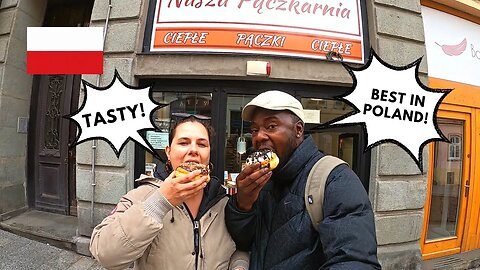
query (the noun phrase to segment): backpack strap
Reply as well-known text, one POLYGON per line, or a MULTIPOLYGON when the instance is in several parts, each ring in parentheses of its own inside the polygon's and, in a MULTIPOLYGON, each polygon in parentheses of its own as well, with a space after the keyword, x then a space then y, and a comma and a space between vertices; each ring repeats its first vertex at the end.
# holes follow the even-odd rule
POLYGON ((316 162, 310 171, 307 180, 305 188, 305 205, 311 219, 312 224, 314 228, 318 231, 318 227, 320 223, 323 219, 323 206, 325 187, 327 179, 332 170, 338 166, 342 164, 348 164, 344 161, 336 157, 328 155, 325 155, 316 162))

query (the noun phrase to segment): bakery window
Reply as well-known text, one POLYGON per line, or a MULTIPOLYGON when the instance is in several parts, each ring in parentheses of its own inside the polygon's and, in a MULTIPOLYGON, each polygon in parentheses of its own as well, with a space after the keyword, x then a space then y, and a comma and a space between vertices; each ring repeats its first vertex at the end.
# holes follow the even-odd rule
POLYGON ((335 156, 340 158, 347 162, 352 169, 359 177, 366 190, 368 191, 369 179, 369 169, 370 151, 364 151, 365 147, 365 139, 361 124, 355 125, 342 126, 330 125, 322 125, 349 114, 355 110, 347 103, 341 100, 305 97, 300 100, 304 108, 305 116, 305 134, 311 135, 319 150, 326 154, 335 156))
POLYGON ((204 116, 211 119, 211 111, 212 95, 208 93, 164 92, 153 92, 153 99, 160 104, 166 104, 166 106, 161 107, 154 112, 152 118, 155 124, 156 130, 146 132, 145 137, 155 150, 157 157, 146 151, 145 152, 145 170, 144 174, 148 175, 152 175, 158 178, 163 179, 168 176, 165 170, 165 164, 168 159, 165 152, 165 148, 169 143, 168 139, 171 125, 182 115, 191 115, 204 116))
POLYGON ((245 163, 246 157, 253 151, 252 142, 252 138, 250 128, 250 122, 242 120, 241 113, 245 105, 254 98, 254 95, 228 95, 227 98, 226 119, 225 138, 225 157, 224 180, 230 181, 234 183, 236 177, 241 170, 245 163))

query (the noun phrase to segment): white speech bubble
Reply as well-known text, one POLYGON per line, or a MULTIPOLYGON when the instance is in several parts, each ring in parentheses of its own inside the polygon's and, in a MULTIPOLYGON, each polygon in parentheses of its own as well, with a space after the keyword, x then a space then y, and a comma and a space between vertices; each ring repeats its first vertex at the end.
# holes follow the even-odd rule
POLYGON ((403 148, 412 158, 423 173, 422 156, 422 149, 424 145, 432 141, 448 141, 438 128, 436 121, 436 114, 438 107, 443 99, 451 90, 430 89, 422 84, 418 77, 418 70, 421 58, 405 67, 394 67, 381 60, 372 49, 372 53, 367 64, 360 68, 354 68, 342 63, 349 72, 353 79, 353 91, 347 95, 339 98, 345 99, 356 111, 325 124, 363 124, 367 140, 367 150, 381 143, 392 142, 403 148))
POLYGON ((118 157, 129 139, 133 140, 144 147, 145 149, 154 154, 153 148, 139 133, 139 131, 155 129, 154 125, 151 120, 151 115, 155 109, 161 105, 154 102, 150 95, 150 87, 144 88, 135 88, 124 83, 115 69, 115 75, 110 85, 102 88, 96 87, 82 80, 86 91, 84 102, 79 110, 71 115, 65 117, 75 121, 79 129, 77 141, 74 145, 93 139, 101 139, 108 142, 118 157))

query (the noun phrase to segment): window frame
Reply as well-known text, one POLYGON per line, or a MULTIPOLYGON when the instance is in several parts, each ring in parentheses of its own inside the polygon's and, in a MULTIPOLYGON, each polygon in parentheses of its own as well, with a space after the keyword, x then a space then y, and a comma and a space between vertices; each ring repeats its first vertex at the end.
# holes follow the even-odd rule
POLYGON ((462 156, 462 136, 461 134, 453 133, 452 134, 448 134, 448 138, 450 142, 448 153, 448 161, 460 161, 462 156), (453 139, 458 139, 458 142, 454 142, 453 139), (458 149, 458 155, 457 157, 456 153, 458 149))

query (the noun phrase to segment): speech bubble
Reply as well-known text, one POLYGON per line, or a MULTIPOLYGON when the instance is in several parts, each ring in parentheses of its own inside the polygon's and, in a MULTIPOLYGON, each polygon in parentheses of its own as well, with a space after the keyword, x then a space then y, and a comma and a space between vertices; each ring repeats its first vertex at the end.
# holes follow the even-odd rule
POLYGON ((382 143, 389 142, 394 143, 404 149, 416 163, 422 173, 423 172, 422 155, 422 149, 425 144, 434 141, 443 141, 448 142, 447 138, 443 135, 438 127, 436 119, 436 113, 441 102, 452 89, 431 89, 421 83, 418 76, 418 70, 422 57, 405 67, 395 67, 383 61, 372 49, 368 62, 360 68, 354 68, 342 63, 353 78, 352 91, 345 96, 336 97, 354 108, 353 112, 322 125, 341 125, 362 124, 364 132, 366 132, 367 144, 365 151, 382 143))
POLYGON ((151 115, 157 107, 162 105, 155 102, 151 97, 150 87, 142 88, 133 87, 125 83, 121 78, 116 69, 115 74, 110 84, 105 87, 96 87, 83 80, 82 82, 86 91, 84 101, 78 111, 65 117, 74 121, 77 125, 79 129, 77 140, 72 146, 77 145, 88 140, 99 139, 106 141, 112 148, 118 158, 126 143, 131 139, 142 146, 148 151, 156 155, 152 146, 138 133, 145 130, 155 130, 151 115))

